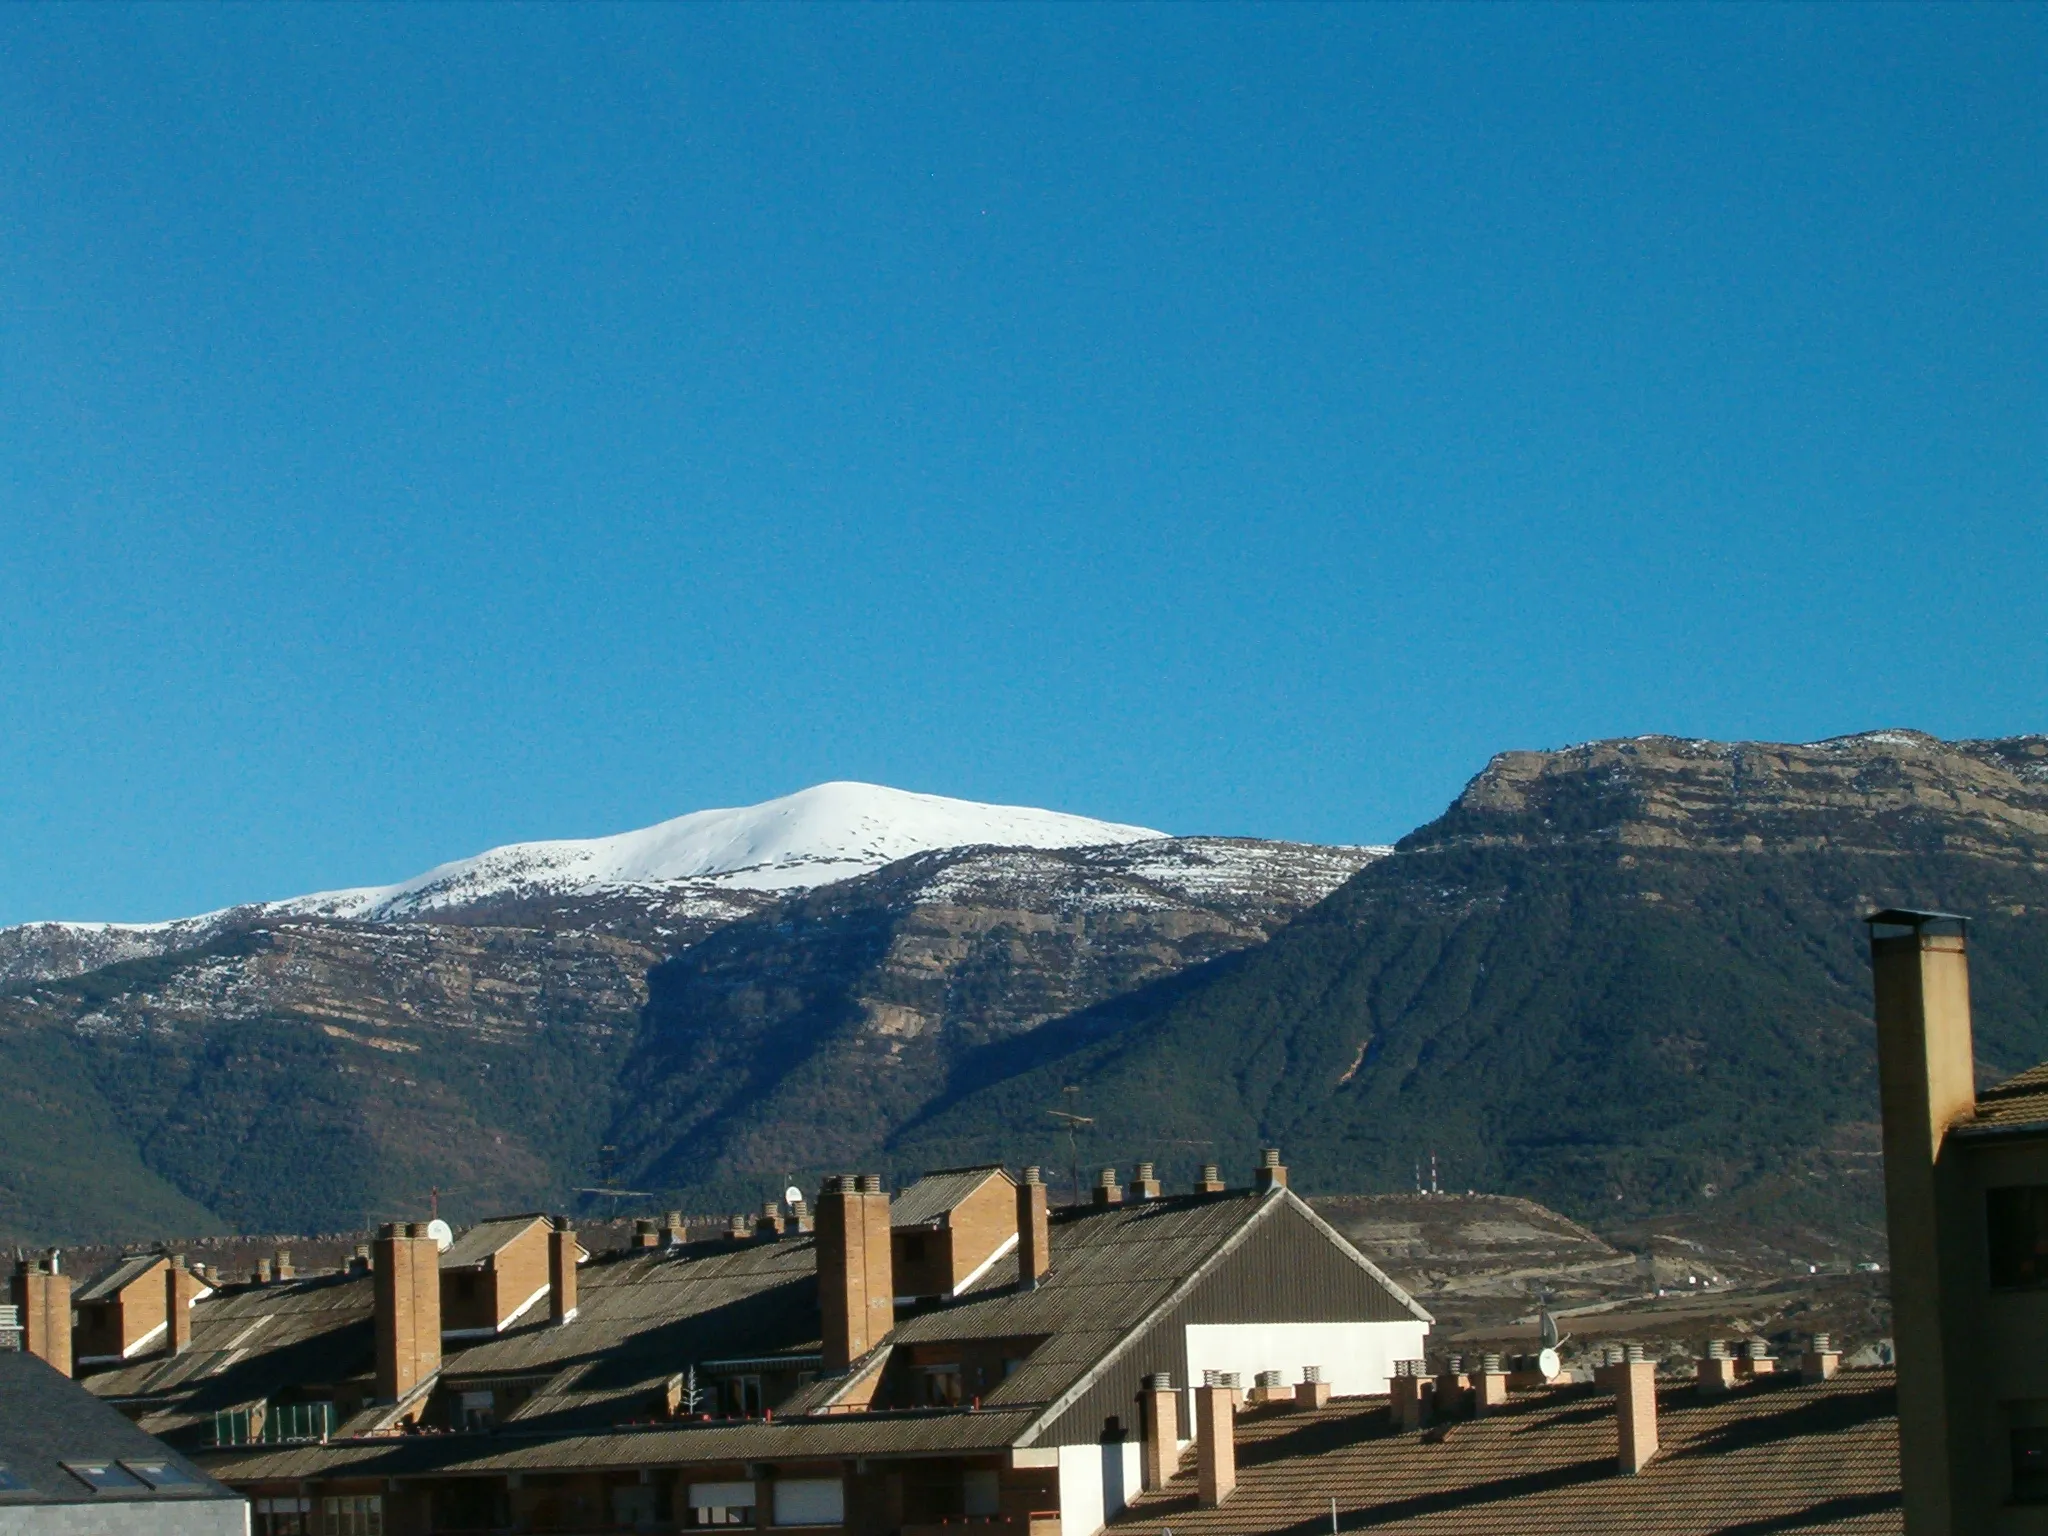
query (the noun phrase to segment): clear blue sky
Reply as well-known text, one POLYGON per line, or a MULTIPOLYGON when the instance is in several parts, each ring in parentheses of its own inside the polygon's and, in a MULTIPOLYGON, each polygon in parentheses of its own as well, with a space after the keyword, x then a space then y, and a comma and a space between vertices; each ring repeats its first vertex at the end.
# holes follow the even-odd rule
POLYGON ((2036 8, 1385 8, 26 8, 0 14, 0 919, 167 916, 243 899, 395 878, 508 839, 596 834, 844 777, 1185 830, 1378 841, 1432 817, 1493 751, 1645 731, 1800 740, 1891 724, 1969 736, 2048 729, 2048 88, 2048 11, 2036 8))

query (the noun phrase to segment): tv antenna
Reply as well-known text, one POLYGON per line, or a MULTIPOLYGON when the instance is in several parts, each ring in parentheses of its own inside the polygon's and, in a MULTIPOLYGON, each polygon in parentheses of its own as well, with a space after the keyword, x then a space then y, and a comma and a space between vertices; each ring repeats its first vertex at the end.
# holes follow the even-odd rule
MULTIPOLYGON (((1070 1155, 1070 1173, 1073 1190, 1073 1201, 1078 1206, 1081 1202, 1081 1190, 1079 1172, 1077 1132, 1082 1126, 1092 1126, 1095 1122, 1094 1118, 1065 1110, 1047 1109, 1045 1113, 1064 1123, 1069 1141, 1070 1155)), ((1075 1095, 1079 1091, 1077 1086, 1069 1085, 1063 1091, 1069 1095, 1075 1095)))
POLYGON ((611 1203, 609 1221, 616 1221, 618 1202, 621 1197, 652 1198, 653 1192, 620 1188, 617 1182, 615 1168, 617 1147, 608 1144, 600 1147, 599 1166, 600 1186, 576 1187, 574 1193, 609 1197, 611 1203))

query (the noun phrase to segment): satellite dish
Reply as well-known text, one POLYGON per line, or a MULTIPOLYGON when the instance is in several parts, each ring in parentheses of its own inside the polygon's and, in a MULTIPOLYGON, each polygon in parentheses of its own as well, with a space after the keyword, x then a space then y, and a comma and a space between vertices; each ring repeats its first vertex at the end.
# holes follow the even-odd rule
POLYGON ((1538 1355, 1538 1369, 1546 1380, 1553 1379, 1562 1373, 1561 1359, 1556 1349, 1548 1347, 1541 1349, 1538 1355))
POLYGON ((427 1234, 436 1242, 438 1251, 445 1253, 453 1244, 454 1236, 451 1228, 445 1220, 436 1218, 427 1223, 427 1234))
POLYGON ((803 1203, 804 1197, 802 1190, 794 1185, 790 1185, 784 1192, 784 1201, 792 1206, 803 1203))

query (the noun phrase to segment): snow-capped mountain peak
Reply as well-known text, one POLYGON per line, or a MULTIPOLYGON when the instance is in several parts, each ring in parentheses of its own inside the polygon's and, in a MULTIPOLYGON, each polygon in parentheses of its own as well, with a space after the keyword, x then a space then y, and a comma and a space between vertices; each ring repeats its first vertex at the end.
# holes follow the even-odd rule
POLYGON ((696 812, 643 829, 600 838, 512 844, 436 868, 395 886, 318 894, 280 905, 292 911, 361 918, 398 918, 508 896, 577 894, 686 881, 753 890, 797 890, 857 876, 909 855, 936 849, 976 845, 1051 848, 1116 844, 1165 837, 1160 831, 1033 808, 984 804, 854 782, 829 782, 753 806, 696 812))

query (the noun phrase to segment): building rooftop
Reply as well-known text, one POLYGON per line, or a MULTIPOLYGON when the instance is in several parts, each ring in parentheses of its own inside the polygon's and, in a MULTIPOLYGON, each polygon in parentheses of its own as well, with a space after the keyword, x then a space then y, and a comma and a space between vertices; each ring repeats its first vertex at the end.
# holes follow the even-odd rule
POLYGON ((439 1267, 443 1269, 459 1269, 479 1264, 531 1229, 534 1225, 549 1220, 544 1214, 529 1213, 486 1220, 467 1229, 440 1255, 439 1267))
POLYGON ((92 1302, 111 1298, 154 1267, 164 1262, 165 1256, 158 1252, 123 1257, 104 1267, 73 1293, 73 1304, 92 1302))
POLYGON ((938 1223, 993 1178, 1002 1178, 1006 1184, 1013 1182, 1001 1165, 987 1165, 968 1168, 937 1170, 925 1174, 891 1201, 891 1225, 898 1228, 938 1223))
POLYGON ((0 1353, 0 1512, 11 1504, 95 1504, 176 1499, 240 1499, 227 1489, 37 1357, 12 1351, 0 1353))
POLYGON ((2048 1129, 2048 1063, 2042 1063, 1978 1093, 1975 1114, 1956 1128, 1962 1134, 1997 1134, 2038 1126, 2048 1129))
POLYGON ((1197 1508, 1192 1454, 1167 1488, 1143 1495, 1111 1523, 1108 1536, 1251 1536, 1255 1533, 1328 1531, 1332 1497, 1342 1531, 1370 1530, 1377 1536, 1638 1536, 1756 1536, 1788 1532, 1895 1533, 1902 1529, 1894 1380, 1890 1371, 1855 1371, 1819 1385, 1775 1378, 1704 1397, 1690 1383, 1659 1387, 1660 1454, 1636 1476, 1617 1472, 1615 1399, 1587 1384, 1519 1394, 1495 1417, 1451 1423, 1447 1429, 1395 1434, 1383 1399, 1347 1399, 1315 1411, 1253 1410, 1239 1417, 1236 1492, 1218 1509, 1197 1508))

